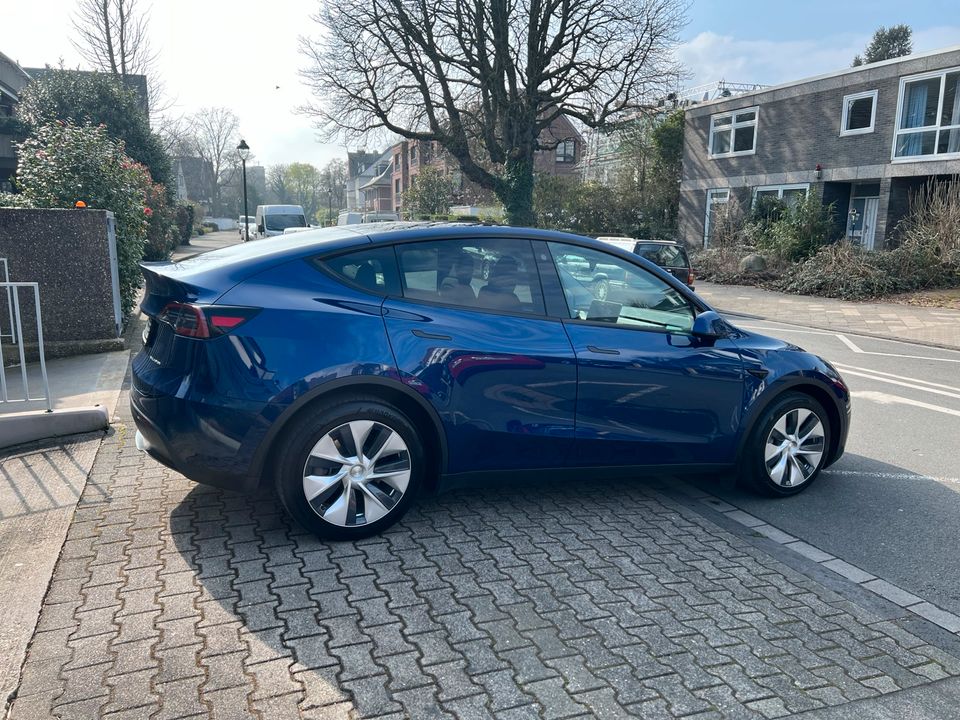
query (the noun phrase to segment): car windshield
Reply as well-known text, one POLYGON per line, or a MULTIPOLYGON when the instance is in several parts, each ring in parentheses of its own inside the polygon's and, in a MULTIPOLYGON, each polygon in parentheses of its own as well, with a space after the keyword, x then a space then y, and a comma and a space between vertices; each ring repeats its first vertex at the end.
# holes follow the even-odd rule
POLYGON ((281 231, 287 228, 294 227, 306 227, 305 216, 298 214, 269 214, 265 216, 265 226, 267 230, 281 231))
POLYGON ((638 255, 662 267, 669 268, 686 268, 690 267, 689 261, 684 249, 675 245, 666 245, 655 243, 638 243, 634 251, 638 255))

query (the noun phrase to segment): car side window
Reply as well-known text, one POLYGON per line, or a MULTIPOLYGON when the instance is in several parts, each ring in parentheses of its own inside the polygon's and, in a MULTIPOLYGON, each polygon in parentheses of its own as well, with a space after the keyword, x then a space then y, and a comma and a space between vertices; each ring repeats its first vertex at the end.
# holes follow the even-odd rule
POLYGON ((393 247, 388 246, 352 252, 321 260, 320 264, 333 273, 370 292, 382 295, 400 295, 400 284, 393 247))
POLYGON ((666 282, 640 267, 618 257, 592 249, 558 243, 548 243, 560 280, 569 313, 570 319, 595 322, 602 322, 643 329, 656 329, 671 332, 690 332, 696 313, 684 296, 666 282))
POLYGON ((423 300, 472 308, 539 315, 546 314, 533 253, 530 242, 526 240, 503 238, 464 239, 401 244, 396 246, 404 297, 414 300, 423 300))

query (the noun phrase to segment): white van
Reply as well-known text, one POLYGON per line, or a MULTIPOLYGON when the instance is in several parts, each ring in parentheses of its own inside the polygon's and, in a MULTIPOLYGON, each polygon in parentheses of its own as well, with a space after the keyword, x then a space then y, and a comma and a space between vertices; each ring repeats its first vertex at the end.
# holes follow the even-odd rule
POLYGON ((375 212, 362 213, 354 211, 344 211, 339 213, 337 224, 338 226, 346 225, 367 223, 399 221, 399 216, 395 213, 373 213, 375 212))
POLYGON ((257 238, 271 237, 283 234, 284 230, 291 227, 307 227, 304 211, 300 205, 258 205, 256 213, 257 238))

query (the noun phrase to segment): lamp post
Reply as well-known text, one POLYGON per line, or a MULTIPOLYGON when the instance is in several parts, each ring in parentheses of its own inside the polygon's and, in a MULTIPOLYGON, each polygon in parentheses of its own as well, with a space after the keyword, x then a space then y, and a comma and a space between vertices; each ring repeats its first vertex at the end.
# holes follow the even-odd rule
POLYGON ((251 150, 243 138, 237 147, 237 151, 242 163, 243 202, 244 213, 244 242, 249 242, 249 237, 248 210, 247 199, 246 162, 251 150))

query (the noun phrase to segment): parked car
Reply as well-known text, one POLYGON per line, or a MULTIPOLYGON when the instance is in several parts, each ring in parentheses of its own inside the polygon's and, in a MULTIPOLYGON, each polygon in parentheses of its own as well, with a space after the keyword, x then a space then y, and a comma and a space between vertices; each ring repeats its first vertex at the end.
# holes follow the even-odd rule
POLYGON ((259 205, 256 211, 257 238, 272 237, 282 235, 285 229, 292 227, 308 227, 302 206, 296 205, 259 205))
POLYGON ((249 216, 239 215, 237 223, 239 236, 244 237, 244 231, 245 225, 249 225, 251 229, 251 238, 255 232, 256 220, 255 216, 249 216))
POLYGON ((244 239, 244 241, 255 239, 257 235, 257 225, 255 216, 247 216, 248 219, 245 224, 241 224, 238 230, 240 237, 244 239), (246 228, 246 235, 244 231, 246 228))
POLYGON ((143 347, 134 360, 131 399, 138 448, 194 480, 240 491, 273 485, 289 514, 321 538, 354 539, 378 532, 399 520, 419 492, 453 482, 499 475, 571 476, 585 483, 645 471, 667 474, 735 468, 744 481, 763 493, 785 497, 807 488, 845 450, 851 395, 831 364, 790 344, 732 326, 672 275, 643 258, 595 240, 557 232, 517 228, 405 223, 386 226, 345 226, 230 247, 179 263, 143 263, 146 286, 142 309, 149 319, 143 347), (597 297, 595 281, 583 268, 600 268, 619 284, 618 296, 597 297), (485 280, 476 272, 476 247, 495 260, 485 280))
POLYGON ((665 269, 686 284, 689 288, 694 289, 695 276, 687 252, 683 246, 674 241, 666 240, 640 240, 624 237, 600 236, 599 240, 641 256, 665 269))
POLYGON ((369 212, 341 211, 338 216, 338 225, 345 225, 369 223, 380 222, 392 222, 399 221, 399 215, 395 213, 377 212, 369 212))

